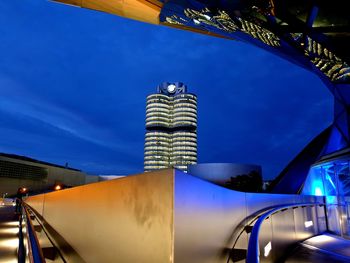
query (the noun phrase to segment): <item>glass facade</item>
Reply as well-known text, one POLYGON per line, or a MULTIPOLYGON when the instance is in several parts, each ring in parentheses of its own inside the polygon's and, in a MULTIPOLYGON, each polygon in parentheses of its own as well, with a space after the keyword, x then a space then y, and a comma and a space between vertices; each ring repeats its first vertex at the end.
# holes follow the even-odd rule
POLYGON ((148 171, 172 167, 187 171, 187 165, 197 163, 197 97, 193 94, 187 93, 187 87, 181 83, 163 83, 158 88, 158 93, 147 96, 146 113, 146 128, 144 158, 144 170, 148 171))
POLYGON ((350 238, 350 181, 349 160, 339 160, 321 163, 316 165, 311 168, 301 193, 307 195, 325 196, 325 200, 327 205, 327 212, 328 226, 329 230, 335 234, 340 235, 346 238, 350 238))

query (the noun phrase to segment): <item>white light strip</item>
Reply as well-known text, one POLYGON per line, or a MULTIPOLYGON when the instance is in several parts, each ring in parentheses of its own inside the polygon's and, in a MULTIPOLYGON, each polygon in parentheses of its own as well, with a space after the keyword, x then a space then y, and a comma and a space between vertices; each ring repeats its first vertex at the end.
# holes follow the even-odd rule
POLYGON ((270 241, 264 248, 264 256, 267 257, 268 257, 269 254, 272 249, 272 246, 270 241))
POLYGON ((313 221, 305 221, 304 224, 306 228, 313 226, 313 221))

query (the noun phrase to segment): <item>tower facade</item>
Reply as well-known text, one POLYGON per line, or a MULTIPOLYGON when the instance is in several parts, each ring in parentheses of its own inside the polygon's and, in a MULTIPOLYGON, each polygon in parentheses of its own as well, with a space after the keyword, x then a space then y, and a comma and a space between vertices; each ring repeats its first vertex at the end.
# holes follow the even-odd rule
POLYGON ((144 170, 148 171, 172 167, 187 171, 187 165, 197 163, 197 99, 196 95, 187 92, 187 86, 180 82, 172 83, 165 82, 157 87, 157 93, 147 96, 146 113, 146 128, 144 158, 144 170))

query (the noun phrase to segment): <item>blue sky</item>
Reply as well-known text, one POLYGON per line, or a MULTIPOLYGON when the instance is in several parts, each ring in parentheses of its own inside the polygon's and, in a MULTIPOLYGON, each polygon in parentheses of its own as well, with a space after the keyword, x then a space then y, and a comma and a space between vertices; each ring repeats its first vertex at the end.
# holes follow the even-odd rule
POLYGON ((2 0, 0 6, 0 152, 13 153, 59 164, 66 164, 93 174, 130 174, 143 172, 143 155, 145 107, 145 97, 155 91, 158 84, 164 81, 181 81, 188 85, 189 91, 198 94, 198 162, 232 162, 261 164, 265 178, 273 178, 315 136, 330 124, 332 119, 332 98, 327 89, 315 75, 265 51, 241 42, 219 39, 160 26, 149 25, 107 14, 58 4, 44 0, 2 0))

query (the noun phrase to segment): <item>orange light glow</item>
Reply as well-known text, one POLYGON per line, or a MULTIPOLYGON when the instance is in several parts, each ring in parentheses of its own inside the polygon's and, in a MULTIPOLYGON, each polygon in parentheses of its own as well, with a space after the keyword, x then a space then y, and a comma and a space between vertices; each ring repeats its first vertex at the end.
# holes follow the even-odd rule
POLYGON ((57 190, 61 190, 63 188, 59 185, 56 185, 54 189, 57 191, 57 190))

